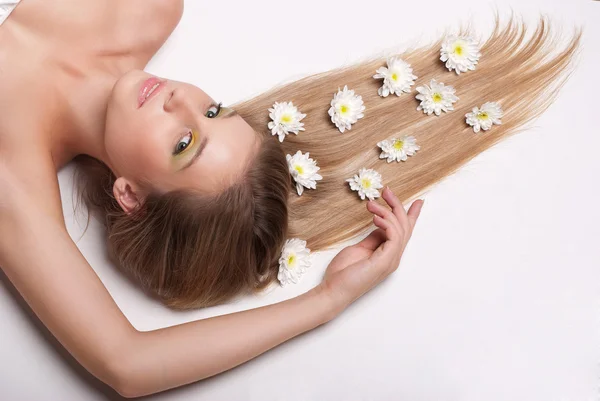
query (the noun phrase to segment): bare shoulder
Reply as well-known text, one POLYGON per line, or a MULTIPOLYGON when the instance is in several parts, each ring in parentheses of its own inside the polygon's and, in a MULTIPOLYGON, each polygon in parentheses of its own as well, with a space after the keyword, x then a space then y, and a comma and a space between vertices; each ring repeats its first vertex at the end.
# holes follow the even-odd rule
POLYGON ((152 5, 155 11, 161 15, 170 17, 173 21, 173 22, 177 23, 181 17, 184 9, 184 0, 140 0, 141 6, 146 6, 146 7, 150 4, 152 5))
POLYGON ((114 4, 114 14, 113 23, 111 23, 113 35, 109 34, 111 42, 130 51, 135 54, 141 54, 144 66, 166 41, 178 24, 181 19, 183 11, 183 0, 133 0, 125 2, 121 0, 112 0, 114 4))
POLYGON ((183 0, 138 0, 125 3, 120 0, 116 0, 116 4, 130 15, 144 15, 143 21, 146 31, 153 27, 162 26, 170 33, 179 22, 183 14, 184 4, 183 0), (135 8, 137 13, 130 13, 128 9, 135 8), (148 24, 149 20, 154 21, 154 23, 148 24))

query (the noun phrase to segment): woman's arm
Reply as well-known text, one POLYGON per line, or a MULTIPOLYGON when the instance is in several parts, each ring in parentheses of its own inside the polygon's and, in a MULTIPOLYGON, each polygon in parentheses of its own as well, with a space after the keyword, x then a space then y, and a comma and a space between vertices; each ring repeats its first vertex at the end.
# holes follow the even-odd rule
POLYGON ((60 211, 52 212, 45 203, 48 193, 28 191, 0 164, 0 249, 0 263, 5 273, 38 317, 78 362, 94 375, 125 397, 142 396, 203 379, 234 367, 298 335, 332 319, 363 294, 373 288, 398 268, 401 256, 411 235, 423 203, 414 201, 407 213, 398 198, 387 188, 381 193, 391 210, 374 202, 367 202, 367 208, 374 216, 374 223, 378 228, 357 244, 345 248, 331 261, 321 284, 303 295, 280 303, 148 332, 139 332, 130 324, 69 236, 63 224, 60 211))
POLYGON ((322 296, 319 287, 295 298, 276 304, 147 332, 140 332, 134 329, 122 313, 63 227, 33 204, 29 207, 21 202, 19 209, 9 213, 0 211, 0 262, 6 274, 39 318, 68 351, 90 372, 124 396, 133 397, 157 392, 212 376, 247 361, 289 339, 328 321, 335 313, 327 297, 322 296))

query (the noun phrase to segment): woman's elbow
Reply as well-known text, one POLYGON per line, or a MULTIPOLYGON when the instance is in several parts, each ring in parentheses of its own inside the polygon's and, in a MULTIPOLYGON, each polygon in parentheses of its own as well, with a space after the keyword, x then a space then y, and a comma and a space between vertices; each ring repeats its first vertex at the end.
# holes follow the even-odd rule
POLYGON ((128 398, 134 398, 149 394, 148 390, 145 386, 149 383, 140 382, 146 375, 141 371, 148 367, 142 366, 138 347, 140 339, 135 336, 126 341, 122 341, 120 346, 112 348, 112 352, 104 354, 102 358, 102 376, 97 376, 115 391, 123 397, 128 398))
POLYGON ((123 356, 113 358, 107 364, 107 379, 105 382, 116 392, 124 398, 133 398, 140 397, 147 394, 146 390, 135 380, 135 369, 130 358, 126 355, 121 355, 123 356))

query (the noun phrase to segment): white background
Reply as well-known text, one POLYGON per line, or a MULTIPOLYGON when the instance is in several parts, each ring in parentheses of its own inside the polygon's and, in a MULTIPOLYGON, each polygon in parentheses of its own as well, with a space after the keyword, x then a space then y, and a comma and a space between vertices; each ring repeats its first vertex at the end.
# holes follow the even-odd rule
MULTIPOLYGON (((584 27, 583 49, 577 69, 552 106, 531 128, 487 151, 427 193, 422 215, 398 271, 334 320, 228 372, 191 385, 150 397, 157 400, 263 400, 558 401, 598 401, 600 397, 600 218, 598 101, 600 94, 600 3, 590 0, 418 1, 296 0, 212 1, 186 0, 183 22, 148 68, 149 72, 196 84, 226 104, 247 98, 276 84, 359 60, 387 49, 426 43, 469 19, 483 35, 491 30, 494 8, 506 17, 511 9, 533 23, 543 11, 564 29, 565 39, 576 25, 584 27)), ((30 313, 3 275, 0 290, 0 400, 91 400, 120 399, 117 395, 78 366, 30 313)), ((94 223, 78 244, 118 304, 137 329, 146 330, 265 305, 299 295, 317 284, 334 252, 322 253, 299 285, 278 288, 264 296, 188 313, 175 313, 146 298, 107 262, 100 227, 94 223)), ((73 237, 79 237, 85 219, 74 220, 72 210, 71 167, 59 173, 65 212, 73 237)))

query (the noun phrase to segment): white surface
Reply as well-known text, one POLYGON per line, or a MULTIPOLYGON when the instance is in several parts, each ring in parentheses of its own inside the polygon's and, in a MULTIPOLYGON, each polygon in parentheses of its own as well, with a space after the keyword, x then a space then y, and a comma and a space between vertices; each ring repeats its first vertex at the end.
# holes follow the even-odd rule
POLYGON ((10 14, 20 0, 0 0, 0 25, 3 23, 10 14))
MULTIPOLYGON (((158 400, 258 400, 563 401, 597 401, 600 397, 600 246, 599 131, 597 127, 600 53, 600 2, 589 0, 514 0, 490 3, 479 0, 377 1, 305 0, 290 2, 260 0, 223 2, 188 0, 181 25, 148 68, 150 72, 194 83, 227 104, 248 97, 278 83, 348 63, 390 47, 426 41, 470 18, 484 34, 490 31, 495 4, 504 16, 512 8, 531 22, 545 11, 567 29, 577 24, 585 27, 584 47, 577 70, 549 110, 527 131, 480 155, 458 173, 430 190, 418 225, 397 272, 335 320, 224 374, 151 398, 158 400)), ((0 289, 0 400, 90 400, 119 399, 116 395, 85 373, 43 329, 3 277, 0 289)), ((138 329, 146 330, 268 304, 297 295, 316 285, 334 252, 323 253, 299 285, 278 289, 264 297, 187 313, 175 313, 146 298, 107 263, 98 224, 94 224, 78 244, 126 315, 138 329)), ((72 234, 77 237, 82 230, 72 217, 69 167, 60 174, 65 211, 72 234)))

